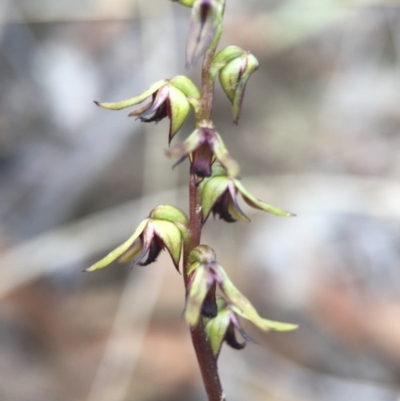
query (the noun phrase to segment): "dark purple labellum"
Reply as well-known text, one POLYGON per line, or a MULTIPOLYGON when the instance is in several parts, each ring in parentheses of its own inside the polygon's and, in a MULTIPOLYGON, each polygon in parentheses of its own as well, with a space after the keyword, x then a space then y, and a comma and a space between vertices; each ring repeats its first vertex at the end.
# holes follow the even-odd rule
POLYGON ((210 318, 213 318, 217 316, 218 311, 215 294, 216 292, 216 283, 214 283, 211 287, 203 303, 201 311, 202 316, 210 318))
POLYGON ((246 340, 242 343, 239 342, 236 338, 236 336, 234 328, 232 324, 230 324, 226 333, 225 338, 226 343, 231 347, 235 349, 239 350, 243 349, 246 345, 246 340))
POLYGON ((161 251, 164 247, 164 244, 160 238, 155 235, 150 244, 148 254, 146 261, 138 263, 139 265, 144 266, 148 265, 154 262, 155 262, 161 251))
POLYGON ((227 190, 214 205, 212 209, 213 216, 218 215, 220 219, 225 220, 223 221, 230 223, 238 221, 229 213, 228 209, 228 205, 231 200, 231 196, 229 192, 227 190))

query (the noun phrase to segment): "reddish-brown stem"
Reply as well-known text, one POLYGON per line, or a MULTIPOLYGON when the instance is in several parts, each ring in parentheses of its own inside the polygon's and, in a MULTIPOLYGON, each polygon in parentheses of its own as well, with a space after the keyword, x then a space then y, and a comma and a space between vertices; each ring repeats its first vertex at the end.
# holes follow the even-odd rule
MULTIPOLYGON (((225 398, 220 381, 219 376, 216 357, 214 356, 206 334, 201 318, 198 325, 190 328, 192 341, 195 351, 200 369, 205 388, 209 401, 225 401, 225 398)), ((188 276, 187 271, 189 254, 191 250, 200 244, 202 227, 201 212, 201 204, 195 175, 190 174, 189 195, 190 239, 189 246, 185 247, 184 254, 184 276, 185 286, 188 282, 188 276)), ((198 127, 203 120, 210 120, 213 101, 214 80, 210 73, 210 69, 222 29, 221 27, 208 51, 206 53, 203 61, 202 70, 202 80, 200 109, 196 116, 196 127, 198 127)))

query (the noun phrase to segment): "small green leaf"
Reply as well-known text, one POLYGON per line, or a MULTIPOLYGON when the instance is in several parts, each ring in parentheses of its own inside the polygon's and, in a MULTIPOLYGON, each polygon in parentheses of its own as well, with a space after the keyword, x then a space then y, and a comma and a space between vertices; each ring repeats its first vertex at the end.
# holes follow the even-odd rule
POLYGON ((103 108, 111 110, 119 110, 139 104, 158 90, 168 82, 166 80, 158 81, 149 87, 149 89, 141 94, 138 95, 131 98, 116 102, 113 103, 105 102, 100 103, 95 101, 95 104, 103 108))
POLYGON ((153 220, 152 218, 151 223, 154 228, 155 233, 161 238, 170 254, 174 264, 177 270, 179 271, 179 262, 181 254, 182 246, 182 236, 180 231, 177 226, 173 223, 165 220, 153 220))
POLYGON ((206 181, 202 187, 201 192, 201 201, 203 222, 206 221, 215 203, 219 200, 222 195, 227 189, 230 179, 225 176, 216 176, 209 179, 205 180, 206 181))
POLYGON ((246 203, 250 206, 257 209, 272 213, 278 216, 291 217, 295 216, 294 214, 287 212, 275 207, 268 204, 258 199, 248 192, 241 183, 240 181, 234 179, 234 184, 235 186, 241 194, 246 203))
POLYGON ((111 252, 105 257, 84 271, 91 272, 103 268, 107 266, 116 260, 126 252, 129 250, 129 249, 144 230, 149 222, 148 218, 141 222, 131 237, 121 245, 111 252))

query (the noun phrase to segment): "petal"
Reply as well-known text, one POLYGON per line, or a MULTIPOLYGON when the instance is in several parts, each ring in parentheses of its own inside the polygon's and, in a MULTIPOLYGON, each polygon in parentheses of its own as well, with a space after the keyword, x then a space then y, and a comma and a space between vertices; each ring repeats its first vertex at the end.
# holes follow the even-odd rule
POLYGON ((201 311, 204 300, 210 288, 214 282, 213 278, 213 274, 207 269, 205 265, 200 265, 194 272, 187 289, 187 296, 185 312, 185 318, 190 326, 195 326, 198 322, 201 315, 201 311))
MULTIPOLYGON (((169 95, 170 89, 169 85, 165 85, 157 91, 151 107, 144 112, 142 113, 140 117, 142 118, 149 115, 153 113, 162 106, 165 102, 169 95)), ((165 115, 166 117, 166 113, 162 113, 165 115)))
POLYGON ((144 219, 139 225, 132 236, 126 241, 121 245, 111 252, 105 257, 85 270, 89 272, 106 267, 107 266, 116 260, 126 252, 134 243, 145 229, 150 219, 144 219))
POLYGON ((257 311, 247 298, 236 288, 223 268, 219 264, 218 267, 215 271, 216 276, 218 276, 218 283, 221 289, 232 304, 231 309, 237 314, 250 321, 262 330, 267 330, 271 329, 279 331, 290 331, 295 329, 299 326, 292 324, 277 322, 265 319, 260 316, 257 311))
POLYGON ((246 69, 244 71, 240 76, 238 84, 236 88, 232 103, 233 119, 235 124, 237 124, 239 119, 244 96, 247 82, 249 79, 252 73, 258 69, 259 65, 258 61, 253 55, 249 54, 247 57, 246 69))
POLYGON ((154 228, 156 234, 162 241, 170 254, 176 269, 179 271, 179 262, 181 254, 182 244, 182 236, 180 231, 174 223, 164 220, 151 220, 151 224, 154 228))
POLYGON ((143 248, 142 239, 141 241, 140 236, 132 245, 118 260, 119 263, 126 263, 136 258, 140 253, 143 248))
POLYGON ((239 167, 238 163, 234 160, 228 152, 222 139, 220 135, 215 131, 215 138, 210 144, 216 158, 220 163, 226 170, 229 177, 234 178, 239 174, 239 167))
POLYGON ((166 79, 165 80, 158 81, 149 87, 149 89, 141 94, 128 99, 117 102, 111 103, 106 102, 100 103, 95 101, 95 104, 103 108, 111 110, 120 110, 140 103, 157 91, 167 83, 166 79))
POLYGON ((230 323, 230 312, 228 308, 224 308, 220 310, 215 318, 211 319, 206 323, 205 328, 208 339, 209 339, 212 350, 215 357, 218 357, 230 323))
POLYGON ((234 184, 237 189, 241 194, 246 203, 252 207, 261 210, 269 212, 278 216, 291 217, 295 216, 294 214, 284 211, 268 204, 263 202, 255 197, 246 190, 239 180, 234 180, 234 184))
POLYGON ((240 207, 237 200, 237 191, 235 187, 234 186, 233 181, 230 181, 228 186, 230 195, 230 201, 228 204, 228 210, 231 215, 237 220, 243 221, 246 222, 250 222, 250 220, 240 207))
POLYGON ((211 211, 215 204, 221 197, 226 190, 229 182, 230 181, 228 177, 220 176, 216 176, 206 180, 201 189, 201 197, 202 215, 203 223, 206 221, 211 211))
POLYGON ((169 143, 182 126, 188 115, 190 110, 190 104, 186 96, 178 89, 170 85, 169 101, 170 109, 170 122, 169 143))
POLYGON ((185 141, 181 143, 176 145, 165 152, 168 157, 173 158, 181 158, 186 157, 204 142, 205 138, 202 134, 201 129, 196 129, 185 141))
POLYGON ((136 109, 128 114, 128 117, 135 117, 140 115, 145 112, 152 106, 152 102, 149 102, 149 103, 140 108, 136 109))

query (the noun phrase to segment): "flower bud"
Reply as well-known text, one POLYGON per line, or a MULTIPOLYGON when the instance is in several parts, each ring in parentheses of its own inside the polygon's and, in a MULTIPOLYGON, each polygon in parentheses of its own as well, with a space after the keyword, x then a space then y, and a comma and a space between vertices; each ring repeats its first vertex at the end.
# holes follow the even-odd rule
POLYGON ((259 64, 256 58, 251 54, 249 53, 241 57, 236 58, 227 63, 220 71, 219 78, 221 85, 232 104, 232 108, 234 123, 237 124, 239 119, 242 104, 247 82, 253 72, 258 69, 259 64))
POLYGON ((197 60, 204 54, 211 44, 222 26, 222 20, 225 4, 225 0, 196 0, 193 5, 190 25, 187 43, 186 54, 186 66, 190 67, 196 64, 197 60))
POLYGON ((211 68, 211 73, 213 77, 229 62, 235 59, 246 55, 246 51, 237 46, 233 45, 229 45, 221 50, 215 55, 211 68))

